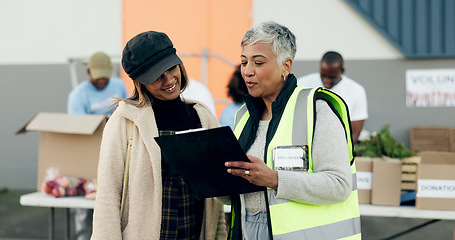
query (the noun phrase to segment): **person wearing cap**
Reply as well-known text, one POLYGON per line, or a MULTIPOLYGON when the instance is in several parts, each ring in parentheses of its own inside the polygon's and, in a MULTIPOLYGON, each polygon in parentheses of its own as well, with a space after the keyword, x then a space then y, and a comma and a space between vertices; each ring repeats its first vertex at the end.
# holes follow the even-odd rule
POLYGON ((90 58, 88 64, 87 72, 89 76, 89 80, 84 81, 71 91, 68 98, 67 110, 68 114, 75 114, 79 115, 88 114, 111 114, 115 107, 110 107, 113 103, 115 98, 128 98, 129 96, 125 86, 123 82, 120 78, 112 76, 112 72, 113 70, 111 61, 109 56, 102 52, 96 52, 90 58))
POLYGON ((133 82, 135 87, 132 97, 118 100, 118 106, 105 126, 101 146, 97 179, 97 194, 95 202, 92 239, 227 239, 226 228, 222 203, 213 198, 197 199, 182 179, 162 155, 154 137, 172 134, 178 131, 201 128, 214 128, 219 126, 216 118, 207 106, 197 101, 181 98, 180 93, 185 90, 189 80, 182 62, 178 57, 171 41, 165 33, 149 31, 137 35, 127 42, 122 54, 122 66, 133 82), (129 173, 126 196, 122 199, 123 179, 125 171, 129 173), (132 132, 131 154, 127 155, 127 142, 132 132), (125 160, 128 155, 130 160, 129 167, 125 168, 125 160), (122 200, 124 200, 123 212, 120 209, 122 200))

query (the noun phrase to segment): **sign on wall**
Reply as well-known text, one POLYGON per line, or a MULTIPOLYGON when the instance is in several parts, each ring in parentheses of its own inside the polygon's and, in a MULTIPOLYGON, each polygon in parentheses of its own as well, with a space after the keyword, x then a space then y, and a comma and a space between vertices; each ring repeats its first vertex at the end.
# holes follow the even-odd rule
POLYGON ((455 69, 421 69, 417 70, 406 70, 406 107, 451 107, 455 106, 455 69))

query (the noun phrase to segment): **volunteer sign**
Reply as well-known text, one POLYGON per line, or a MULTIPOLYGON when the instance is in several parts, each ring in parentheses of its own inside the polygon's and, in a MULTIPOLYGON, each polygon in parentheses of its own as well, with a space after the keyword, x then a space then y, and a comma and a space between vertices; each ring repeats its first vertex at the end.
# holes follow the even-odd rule
POLYGON ((406 107, 451 107, 455 106, 455 69, 428 69, 424 70, 406 70, 406 107))
POLYGON ((418 179, 418 188, 417 192, 416 197, 423 198, 454 198, 455 200, 455 180, 448 180, 426 179, 418 179))

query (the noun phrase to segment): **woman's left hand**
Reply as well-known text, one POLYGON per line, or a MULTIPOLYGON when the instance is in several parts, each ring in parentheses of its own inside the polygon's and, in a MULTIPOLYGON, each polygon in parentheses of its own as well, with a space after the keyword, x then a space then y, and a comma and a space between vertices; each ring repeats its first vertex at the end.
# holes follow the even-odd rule
POLYGON ((248 155, 247 156, 251 162, 234 161, 230 162, 226 162, 225 165, 228 169, 227 168, 227 172, 232 174, 243 178, 256 185, 261 186, 265 186, 277 190, 278 184, 278 173, 267 166, 263 161, 258 158, 248 155))

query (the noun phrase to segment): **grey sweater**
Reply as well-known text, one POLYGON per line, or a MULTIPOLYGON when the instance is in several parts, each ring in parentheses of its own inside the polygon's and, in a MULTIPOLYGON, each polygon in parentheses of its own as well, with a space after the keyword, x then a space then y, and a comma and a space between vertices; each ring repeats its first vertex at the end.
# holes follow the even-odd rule
POLYGON ((312 154, 314 173, 308 174, 280 171, 278 173, 279 182, 276 197, 311 204, 331 204, 344 201, 348 198, 352 190, 352 177, 350 169, 350 163, 348 146, 343 127, 337 117, 324 101, 318 100, 316 103, 317 119, 316 117, 312 154))
MULTIPOLYGON (((339 120, 329 107, 326 102, 319 100, 316 103, 316 117, 314 137, 312 149, 312 156, 314 173, 302 173, 283 171, 278 171, 278 188, 275 193, 277 198, 286 199, 298 202, 313 204, 331 204, 341 202, 347 199, 351 193, 352 185, 352 176, 350 170, 350 162, 348 148, 344 130, 339 120)), ((245 195, 245 205, 248 210, 254 211, 265 210, 265 203, 261 199, 265 196, 261 193, 251 193, 245 195)), ((256 149, 264 146, 263 145, 253 143, 248 153, 257 157, 263 160, 263 149, 256 149)), ((255 142, 265 142, 265 139, 260 139, 256 138, 255 142)), ((257 136, 262 136, 258 132, 257 136)), ((260 132, 261 126, 258 130, 260 132)))

